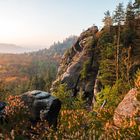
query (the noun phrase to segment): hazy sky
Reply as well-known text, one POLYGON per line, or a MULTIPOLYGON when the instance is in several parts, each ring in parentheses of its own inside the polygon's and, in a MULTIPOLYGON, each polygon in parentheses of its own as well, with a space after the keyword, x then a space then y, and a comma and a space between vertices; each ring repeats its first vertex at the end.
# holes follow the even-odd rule
POLYGON ((23 46, 48 46, 55 41, 62 40, 71 35, 79 35, 83 29, 85 29, 95 24, 101 27, 102 25, 102 20, 104 16, 104 12, 107 10, 113 11, 118 3, 123 2, 125 6, 129 0, 0 0, 0 43, 12 43, 23 46))

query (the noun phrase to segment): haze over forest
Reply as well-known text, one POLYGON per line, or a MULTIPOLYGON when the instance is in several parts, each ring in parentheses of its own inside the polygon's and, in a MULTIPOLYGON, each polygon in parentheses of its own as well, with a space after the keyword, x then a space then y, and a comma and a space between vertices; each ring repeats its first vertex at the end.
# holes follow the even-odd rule
POLYGON ((104 11, 107 11, 106 6, 112 12, 116 5, 120 2, 124 2, 125 7, 129 0, 121 1, 123 0, 115 0, 112 4, 112 0, 108 0, 108 2, 104 2, 103 0, 96 1, 92 0, 84 1, 85 0, 69 1, 63 0, 58 3, 57 0, 48 1, 42 0, 19 0, 21 1, 15 0, 2 0, 0 3, 0 20, 1 18, 0 27, 0 44, 5 44, 4 46, 0 45, 0 52, 12 52, 16 52, 30 51, 44 48, 48 48, 55 42, 57 43, 58 41, 62 42, 66 38, 72 35, 78 36, 84 30, 94 24, 101 28, 103 26, 102 21, 104 15, 104 11), (14 45, 8 45, 12 43, 14 45), (13 47, 13 50, 10 48, 13 47), (109 3, 109 8, 108 6, 109 3))

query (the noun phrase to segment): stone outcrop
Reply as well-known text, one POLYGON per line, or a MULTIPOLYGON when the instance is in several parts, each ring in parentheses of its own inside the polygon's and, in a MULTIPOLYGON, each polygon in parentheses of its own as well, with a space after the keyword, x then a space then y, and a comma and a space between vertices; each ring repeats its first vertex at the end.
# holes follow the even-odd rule
MULTIPOLYGON (((96 82, 96 81, 99 76, 100 78, 101 73, 99 67, 102 58, 101 55, 101 51, 102 47, 100 45, 100 40, 106 33, 113 36, 118 33, 118 27, 116 26, 111 26, 108 28, 104 28, 100 31, 99 32, 97 26, 92 26, 92 27, 88 29, 82 33, 81 34, 75 43, 70 49, 66 51, 62 58, 58 71, 57 77, 56 79, 52 85, 52 91, 56 88, 58 84, 66 83, 69 89, 73 90, 73 95, 76 96, 78 92, 79 91, 83 91, 84 96, 88 101, 90 105, 95 94, 99 92, 104 85, 101 85, 104 83, 96 82)), ((131 45, 126 48, 122 49, 121 55, 124 66, 126 70, 128 80, 132 78, 137 70, 140 66, 140 20, 138 19, 133 23, 137 23, 134 26, 134 32, 136 32, 136 36, 133 41, 131 45)), ((114 63, 112 59, 113 58, 108 58, 113 65, 109 65, 111 66, 108 72, 112 69, 113 66, 115 72, 115 63, 116 58, 114 57, 114 63)), ((125 30, 125 26, 121 26, 121 31, 125 30)), ((109 81, 113 84, 111 80, 109 81)), ((115 56, 115 52, 114 51, 114 56, 115 56)), ((114 42, 115 44, 115 39, 114 42)))
POLYGON ((126 95, 122 101, 115 110, 114 116, 113 120, 114 118, 114 124, 119 127, 128 127, 132 124, 129 123, 133 121, 132 120, 136 122, 137 124, 139 120, 140 123, 140 92, 135 88, 133 88, 133 89, 129 91, 127 95, 126 95))
POLYGON ((97 38, 98 33, 98 29, 97 26, 94 26, 90 28, 82 33, 73 46, 66 52, 62 58, 62 61, 59 68, 57 78, 55 82, 53 84, 52 89, 54 89, 57 82, 66 83, 68 87, 68 88, 73 90, 73 95, 75 96, 79 90, 80 90, 84 91, 85 97, 90 98, 88 99, 92 100, 93 94, 93 89, 98 71, 99 66, 98 63, 98 55, 99 51, 97 45, 98 36, 97 38), (84 74, 85 73, 84 77, 81 75, 82 71, 84 71, 84 66, 85 68, 86 66, 84 74), (87 72, 86 70, 87 68, 87 72))
POLYGON ((30 91, 25 93, 21 95, 21 99, 24 101, 25 105, 27 105, 32 116, 31 115, 31 120, 34 122, 36 122, 40 120, 40 119, 43 120, 47 120, 49 124, 49 126, 53 125, 56 129, 57 123, 57 119, 59 112, 61 108, 61 101, 55 97, 50 94, 50 93, 38 90, 33 90, 35 91, 30 91))

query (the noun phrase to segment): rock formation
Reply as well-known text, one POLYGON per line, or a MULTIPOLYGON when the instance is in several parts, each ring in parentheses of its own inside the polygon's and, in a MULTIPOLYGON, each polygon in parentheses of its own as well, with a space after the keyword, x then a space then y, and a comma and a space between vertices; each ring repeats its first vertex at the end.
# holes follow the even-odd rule
POLYGON ((66 83, 69 89, 72 89, 73 93, 73 96, 76 96, 77 92, 81 89, 84 91, 85 97, 89 98, 88 99, 88 102, 91 103, 93 95, 93 89, 98 71, 99 67, 98 61, 98 57, 99 51, 97 46, 98 34, 98 30, 97 26, 94 26, 90 28, 82 33, 73 46, 66 52, 62 58, 62 61, 59 68, 57 78, 55 82, 53 84, 53 89, 57 83, 57 82, 61 81, 61 83, 66 83))
POLYGON ((133 89, 129 91, 127 95, 126 95, 122 101, 115 110, 114 116, 113 120, 114 118, 114 124, 119 127, 129 127, 130 125, 130 123, 132 120, 138 123, 139 122, 140 124, 140 97, 139 99, 140 95, 140 92, 135 88, 133 88, 133 89))
MULTIPOLYGON (((118 32, 118 27, 116 26, 112 26, 109 28, 104 28, 100 31, 99 32, 97 26, 92 26, 92 27, 88 29, 82 33, 81 34, 75 43, 70 49, 66 51, 62 58, 60 66, 58 70, 57 78, 53 84, 52 87, 52 91, 56 88, 58 83, 59 84, 66 83, 69 89, 73 90, 73 96, 77 95, 78 91, 83 91, 84 95, 90 105, 94 96, 100 89, 97 89, 97 87, 102 87, 96 84, 101 82, 96 82, 98 76, 96 75, 100 74, 100 69, 101 49, 105 46, 101 47, 100 44, 100 40, 102 37, 102 35, 108 33, 113 39, 118 32)), ((133 39, 133 44, 129 49, 129 46, 126 46, 126 48, 121 50, 121 55, 123 60, 122 63, 124 63, 124 67, 126 67, 128 76, 126 77, 130 78, 129 75, 133 76, 133 75, 140 66, 140 55, 139 51, 140 31, 140 20, 138 19, 137 19, 134 26, 134 31, 136 32, 136 36, 134 40, 133 39), (124 62, 126 59, 126 65, 124 62), (126 52, 128 51, 129 53, 126 52)), ((116 55, 115 48, 114 48, 113 59, 112 61, 112 57, 108 58, 109 62, 113 64, 114 65, 110 65, 115 67, 115 62, 116 58, 115 53, 116 55)), ((109 73, 111 69, 112 70, 115 73, 115 70, 110 67, 111 68, 107 68, 109 73)), ((121 26, 121 30, 122 32, 125 27, 126 26, 121 26)), ((112 43, 115 47, 115 38, 112 43)), ((114 73, 114 75, 114 81, 116 81, 116 77, 114 73)), ((110 83, 111 81, 113 85, 114 84, 111 78, 110 83)), ((111 43, 106 41, 105 43, 111 43)))
POLYGON ((40 119, 42 120, 46 119, 48 122, 50 127, 52 124, 56 129, 57 123, 57 119, 59 112, 61 108, 61 101, 47 92, 36 90, 32 91, 30 91, 25 93, 21 95, 21 99, 24 101, 25 105, 27 105, 32 116, 31 118, 33 122, 36 122, 40 120, 40 119))

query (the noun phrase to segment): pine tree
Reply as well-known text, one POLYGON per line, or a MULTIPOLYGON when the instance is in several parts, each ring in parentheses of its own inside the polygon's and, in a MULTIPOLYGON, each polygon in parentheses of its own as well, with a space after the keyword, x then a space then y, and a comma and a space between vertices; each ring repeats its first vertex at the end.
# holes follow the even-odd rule
POLYGON ((133 21, 135 17, 134 9, 132 3, 133 2, 129 2, 126 9, 126 14, 125 12, 126 16, 125 21, 126 25, 131 26, 132 22, 135 22, 133 21))
POLYGON ((105 16, 103 20, 105 28, 106 27, 110 27, 112 24, 112 18, 110 14, 110 11, 108 9, 104 14, 105 16))
POLYGON ((116 79, 115 62, 115 49, 113 41, 113 37, 111 36, 113 36, 110 32, 106 32, 104 33, 103 33, 99 40, 100 52, 100 60, 99 73, 99 77, 98 77, 104 87, 105 86, 109 85, 111 86, 115 83, 116 79))
POLYGON ((134 5, 133 3, 134 7, 136 18, 140 18, 140 0, 135 0, 134 5))
POLYGON ((113 21, 113 23, 117 25, 119 25, 123 24, 125 18, 125 14, 123 6, 123 3, 119 3, 118 7, 117 5, 115 12, 114 10, 113 21))
POLYGON ((123 4, 121 3, 120 2, 118 6, 117 6, 115 11, 114 12, 113 20, 114 24, 116 24, 118 27, 117 40, 116 45, 117 43, 116 49, 117 47, 116 51, 117 49, 116 54, 116 80, 120 79, 119 78, 119 61, 120 47, 120 40, 121 26, 123 24, 125 17, 124 9, 123 8, 123 4))
POLYGON ((122 62, 123 64, 123 66, 124 64, 126 68, 126 72, 124 73, 127 73, 123 75, 125 75, 124 78, 126 75, 126 80, 129 81, 129 72, 132 65, 131 59, 132 47, 134 43, 134 40, 136 36, 135 31, 135 14, 133 6, 131 2, 129 2, 126 9, 126 13, 124 14, 126 14, 125 23, 124 29, 122 34, 123 36, 122 35, 123 47, 125 48, 127 55, 123 55, 126 57, 122 59, 126 61, 122 62))

